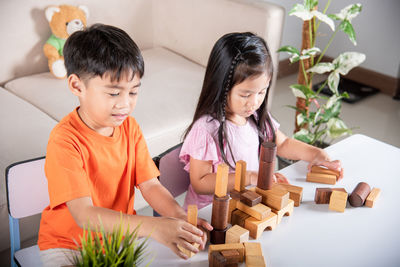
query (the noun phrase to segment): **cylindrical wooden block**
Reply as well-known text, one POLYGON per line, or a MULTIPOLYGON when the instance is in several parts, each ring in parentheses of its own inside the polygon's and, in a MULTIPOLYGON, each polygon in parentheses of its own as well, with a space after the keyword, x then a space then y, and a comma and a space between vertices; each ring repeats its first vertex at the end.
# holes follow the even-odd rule
POLYGON ((366 183, 364 182, 360 182, 355 188, 351 194, 349 198, 349 202, 352 206, 357 207, 359 207, 363 205, 365 201, 371 190, 370 186, 366 183))
POLYGON ((266 190, 272 189, 273 183, 274 164, 274 160, 276 155, 276 144, 271 142, 263 142, 261 146, 260 153, 259 169, 258 176, 257 187, 261 189, 266 190))
POLYGON ((212 211, 212 214, 211 223, 214 229, 221 230, 226 228, 228 223, 229 200, 229 198, 227 195, 223 197, 218 197, 214 195, 212 211))
POLYGON ((224 244, 225 242, 226 232, 228 229, 229 228, 222 229, 224 230, 219 230, 214 228, 210 233, 210 243, 213 244, 224 244))

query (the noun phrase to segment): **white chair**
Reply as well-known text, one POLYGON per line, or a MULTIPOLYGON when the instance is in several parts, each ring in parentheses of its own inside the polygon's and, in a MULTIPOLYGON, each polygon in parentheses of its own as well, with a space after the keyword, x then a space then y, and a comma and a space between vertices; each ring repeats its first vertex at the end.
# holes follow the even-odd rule
MULTIPOLYGON (((182 142, 157 156, 153 158, 153 160, 159 169, 160 173, 159 180, 161 184, 169 190, 173 197, 176 197, 187 191, 190 181, 189 173, 184 170, 184 165, 179 159, 179 154, 182 146, 182 142)), ((153 211, 153 216, 161 216, 155 211, 153 211)))
POLYGON ((39 249, 37 245, 21 249, 19 225, 19 220, 26 217, 41 213, 45 207, 49 205, 49 200, 47 182, 44 171, 44 167, 45 157, 42 157, 19 162, 9 165, 6 170, 6 181, 7 197, 9 217, 11 260, 11 266, 27 266, 38 267, 42 266, 39 254, 39 249))

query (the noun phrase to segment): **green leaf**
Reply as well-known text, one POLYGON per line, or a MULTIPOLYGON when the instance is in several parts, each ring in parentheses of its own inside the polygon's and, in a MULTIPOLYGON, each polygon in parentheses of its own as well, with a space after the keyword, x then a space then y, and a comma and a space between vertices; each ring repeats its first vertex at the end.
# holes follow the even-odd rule
POLYGON ((328 100, 326 104, 325 103, 325 108, 328 109, 329 109, 335 104, 342 98, 342 95, 332 95, 328 100))
POLYGON ((300 84, 294 84, 289 87, 292 88, 292 91, 295 96, 298 97, 302 98, 307 99, 315 97, 315 92, 313 91, 307 86, 300 84))
POLYGON ((338 72, 337 71, 332 71, 328 77, 328 86, 330 90, 333 94, 338 95, 338 88, 340 77, 338 72))
POLYGON ((311 10, 313 10, 315 6, 319 5, 318 4, 318 0, 304 0, 303 5, 306 9, 311 10))
POLYGON ((320 52, 320 49, 317 47, 313 47, 311 48, 302 50, 301 54, 300 59, 304 60, 305 59, 310 58, 310 57, 315 55, 320 52))
POLYGON ((345 19, 340 23, 339 27, 343 32, 347 34, 351 42, 355 45, 357 45, 356 41, 355 32, 351 23, 349 20, 345 19))
POLYGON ((295 4, 293 8, 288 12, 289 16, 296 16, 305 21, 312 19, 313 15, 311 14, 310 9, 308 9, 304 6, 300 4, 295 4))
POLYGON ((298 132, 294 133, 293 137, 296 139, 309 144, 313 141, 314 137, 314 134, 305 129, 300 129, 298 132))
POLYGON ((313 10, 311 13, 321 21, 325 23, 330 27, 332 31, 335 31, 335 26, 334 22, 330 17, 323 13, 316 10, 313 10))
POLYGON ((356 52, 345 52, 341 54, 333 61, 334 66, 335 64, 336 71, 343 75, 347 75, 347 74, 350 70, 364 62, 366 57, 365 54, 360 53, 356 52))
POLYGON ((307 72, 311 72, 321 74, 332 71, 335 67, 334 64, 326 62, 322 62, 315 65, 311 68, 308 69, 307 72))
POLYGON ((332 118, 328 121, 327 126, 328 130, 327 133, 329 137, 333 139, 346 135, 352 134, 352 133, 351 129, 348 129, 344 122, 341 119, 337 118, 332 118))
POLYGON ((290 54, 295 54, 300 55, 300 53, 298 49, 296 47, 287 45, 285 46, 281 46, 283 47, 279 48, 278 52, 286 52, 290 54))
POLYGON ((360 4, 351 4, 342 9, 339 13, 335 14, 335 15, 338 19, 339 20, 347 20, 351 22, 351 20, 357 16, 361 11, 362 9, 362 5, 360 4))

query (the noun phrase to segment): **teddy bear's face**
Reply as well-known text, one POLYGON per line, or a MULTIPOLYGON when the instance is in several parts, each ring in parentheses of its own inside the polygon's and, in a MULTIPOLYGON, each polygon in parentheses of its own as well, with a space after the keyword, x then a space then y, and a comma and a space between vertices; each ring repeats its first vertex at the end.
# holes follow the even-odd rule
POLYGON ((46 16, 50 23, 50 27, 54 35, 59 38, 63 39, 67 39, 70 35, 76 31, 84 29, 86 27, 87 9, 80 7, 70 6, 66 5, 62 5, 57 7, 52 7, 46 10, 46 16))

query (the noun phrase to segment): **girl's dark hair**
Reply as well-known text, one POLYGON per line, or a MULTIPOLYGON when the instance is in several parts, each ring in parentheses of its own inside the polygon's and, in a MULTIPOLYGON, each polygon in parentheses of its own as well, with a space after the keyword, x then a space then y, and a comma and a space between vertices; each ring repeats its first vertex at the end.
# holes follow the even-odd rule
MULTIPOLYGON (((227 95, 234 85, 241 83, 247 78, 257 76, 266 72, 271 78, 273 75, 273 66, 270 52, 266 43, 261 37, 249 32, 242 33, 230 33, 223 36, 216 42, 211 52, 208 62, 202 89, 192 122, 185 132, 184 137, 186 137, 195 122, 204 115, 209 115, 220 123, 218 134, 218 145, 224 162, 234 169, 228 161, 223 148, 225 141, 229 149, 231 148, 226 135, 226 116, 225 111, 227 100, 227 95)), ((267 126, 272 134, 272 140, 269 141, 275 142, 275 134, 271 120, 267 110, 269 87, 266 96, 261 106, 256 112, 256 116, 250 116, 257 126, 260 143, 268 139, 267 126)), ((233 161, 235 161, 232 154, 233 161)))
POLYGON ((131 80, 137 74, 142 77, 144 73, 144 60, 138 47, 125 31, 113 26, 101 24, 94 24, 94 25, 82 31, 78 31, 72 34, 66 41, 63 51, 65 64, 67 71, 67 75, 75 74, 82 79, 86 79, 98 76, 102 76, 106 73, 110 75, 111 82, 115 80, 119 81, 122 75, 132 74, 131 80))

